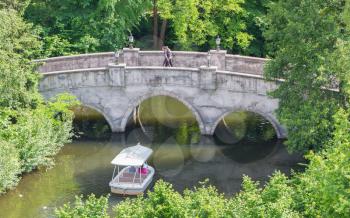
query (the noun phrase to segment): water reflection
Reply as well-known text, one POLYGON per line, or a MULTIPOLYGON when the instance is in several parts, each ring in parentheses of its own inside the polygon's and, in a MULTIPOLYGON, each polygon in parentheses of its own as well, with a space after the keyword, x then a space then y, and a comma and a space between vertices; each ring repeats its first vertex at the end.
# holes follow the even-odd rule
POLYGON ((75 115, 75 119, 73 125, 74 130, 75 134, 75 139, 83 138, 93 140, 105 139, 109 139, 109 138, 111 134, 111 129, 107 122, 103 116, 103 115, 99 113, 95 110, 91 108, 84 106, 80 106, 71 109, 73 110, 75 115))
MULTIPOLYGON (((61 205, 65 202, 74 200, 74 195, 94 193, 99 196, 110 193, 108 185, 114 167, 109 163, 123 148, 134 145, 138 142, 153 148, 154 153, 150 160, 150 164, 154 166, 156 170, 155 180, 161 178, 173 184, 175 189, 180 191, 197 185, 199 181, 209 178, 211 183, 227 195, 231 195, 240 189, 243 174, 250 175, 253 179, 263 182, 277 169, 287 173, 302 160, 299 155, 289 155, 284 148, 276 138, 273 128, 267 121, 253 113, 241 112, 230 114, 219 124, 214 137, 201 136, 195 119, 185 106, 173 99, 164 99, 160 97, 142 103, 131 118, 125 134, 111 134, 108 124, 101 115, 90 109, 82 108, 75 109, 77 113, 75 127, 78 137, 74 142, 65 146, 56 159, 56 166, 48 170, 41 170, 24 176, 18 187, 0 198, 0 217, 52 217, 54 208, 61 205)), ((113 194, 109 200, 112 205, 124 198, 113 194)))

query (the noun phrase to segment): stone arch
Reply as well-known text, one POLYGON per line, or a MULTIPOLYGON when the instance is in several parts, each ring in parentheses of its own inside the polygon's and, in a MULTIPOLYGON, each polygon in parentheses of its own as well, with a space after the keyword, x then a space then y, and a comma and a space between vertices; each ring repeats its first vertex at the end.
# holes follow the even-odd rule
POLYGON ((112 120, 108 115, 108 113, 104 112, 104 110, 98 106, 94 105, 95 104, 91 104, 83 103, 82 101, 81 106, 86 107, 87 107, 96 111, 102 115, 104 117, 108 124, 112 132, 114 131, 114 128, 112 120))
POLYGON ((278 121, 274 116, 269 113, 266 113, 262 111, 255 109, 249 108, 245 108, 240 107, 227 111, 220 116, 219 117, 215 122, 211 128, 210 133, 213 136, 217 126, 223 118, 231 113, 241 111, 246 111, 255 113, 261 116, 271 123, 276 133, 278 139, 286 138, 286 134, 284 128, 278 121))
POLYGON ((201 116, 194 106, 189 103, 183 98, 171 92, 167 91, 152 91, 137 98, 130 103, 129 102, 128 108, 125 113, 122 119, 121 123, 121 127, 124 132, 129 118, 132 114, 133 110, 144 101, 150 98, 158 96, 166 96, 171 97, 177 100, 185 105, 192 113, 195 117, 201 132, 204 135, 205 131, 203 120, 201 116))

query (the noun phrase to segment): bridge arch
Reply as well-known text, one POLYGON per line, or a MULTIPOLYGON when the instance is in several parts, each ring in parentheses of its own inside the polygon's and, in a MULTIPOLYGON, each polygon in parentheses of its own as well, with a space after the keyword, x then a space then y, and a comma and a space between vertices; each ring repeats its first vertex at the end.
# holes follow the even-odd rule
POLYGON ((211 128, 210 133, 212 135, 214 135, 214 133, 218 125, 223 118, 232 113, 235 112, 243 111, 252 112, 261 116, 265 119, 270 122, 274 129, 278 138, 285 138, 285 136, 284 129, 281 128, 278 121, 273 115, 269 114, 266 113, 257 109, 247 108, 241 107, 237 107, 225 112, 216 120, 211 128))
POLYGON ((125 113, 122 120, 121 125, 122 129, 125 130, 128 121, 133 112, 134 109, 138 106, 144 101, 150 98, 158 96, 165 96, 173 98, 182 103, 188 108, 195 117, 196 120, 200 129, 201 133, 205 133, 205 130, 203 120, 201 116, 194 106, 189 103, 188 101, 172 92, 161 90, 163 91, 155 91, 149 92, 140 96, 133 100, 131 102, 128 106, 128 108, 125 113))
POLYGON ((86 107, 92 109, 96 111, 104 117, 104 118, 107 122, 112 132, 113 132, 113 123, 111 117, 109 117, 108 113, 107 113, 102 109, 104 108, 101 108, 97 105, 81 102, 81 105, 79 106, 86 107))

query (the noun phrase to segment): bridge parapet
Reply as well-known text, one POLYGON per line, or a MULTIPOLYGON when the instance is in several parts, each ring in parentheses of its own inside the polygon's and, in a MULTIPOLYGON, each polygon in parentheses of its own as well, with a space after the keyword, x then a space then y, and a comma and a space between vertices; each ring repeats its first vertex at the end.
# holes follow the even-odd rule
POLYGON ((225 71, 218 71, 216 67, 209 67, 203 66, 199 68, 194 68, 176 67, 172 68, 155 66, 150 66, 146 67, 140 66, 129 67, 124 64, 109 64, 108 67, 71 70, 67 71, 60 71, 43 73, 44 76, 40 84, 40 91, 46 91, 59 89, 66 90, 87 87, 122 87, 120 88, 135 86, 160 87, 165 86, 185 87, 198 88, 209 91, 212 90, 225 90, 234 92, 253 93, 266 96, 268 92, 276 88, 277 84, 274 82, 265 81, 263 76, 225 71))
POLYGON ((67 56, 48 58, 34 61, 38 63, 42 63, 38 70, 42 73, 60 71, 66 71, 80 69, 98 68, 105 67, 110 63, 115 63, 116 61, 115 52, 107 52, 103 53, 84 54, 67 56))
MULTIPOLYGON (((36 62, 44 63, 39 68, 39 72, 44 73, 48 72, 63 71, 82 69, 99 68, 106 67, 111 63, 124 63, 128 66, 162 66, 164 58, 162 51, 141 51, 137 48, 131 49, 125 47, 119 55, 113 52, 77 55, 49 58, 48 59, 36 60, 36 62)), ((223 50, 217 51, 211 49, 209 57, 207 52, 196 52, 174 51, 174 66, 178 67, 193 68, 199 68, 202 66, 216 66, 218 70, 237 72, 256 75, 263 75, 263 69, 266 59, 227 54, 227 52, 223 50)))

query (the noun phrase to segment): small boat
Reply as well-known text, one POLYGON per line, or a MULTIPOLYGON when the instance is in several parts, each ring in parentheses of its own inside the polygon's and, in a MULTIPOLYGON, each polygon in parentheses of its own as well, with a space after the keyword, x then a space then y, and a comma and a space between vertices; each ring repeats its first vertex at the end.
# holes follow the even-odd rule
POLYGON ((153 167, 149 166, 146 162, 153 152, 153 150, 147 147, 142 146, 138 143, 136 146, 132 146, 124 149, 113 159, 111 163, 115 165, 111 182, 109 184, 112 193, 120 194, 125 195, 138 195, 143 193, 152 181, 155 171, 153 167), (115 177, 116 170, 118 170, 116 175, 115 177))

